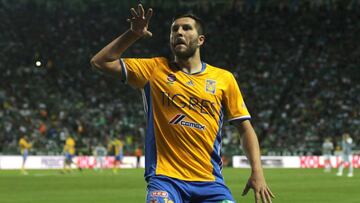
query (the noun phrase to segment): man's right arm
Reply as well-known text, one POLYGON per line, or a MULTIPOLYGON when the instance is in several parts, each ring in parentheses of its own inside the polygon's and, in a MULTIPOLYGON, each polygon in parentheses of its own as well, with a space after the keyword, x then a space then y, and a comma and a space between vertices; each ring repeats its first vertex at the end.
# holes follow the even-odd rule
POLYGON ((93 57, 90 62, 93 67, 102 72, 114 75, 115 74, 121 76, 121 72, 122 72, 120 63, 119 59, 126 50, 128 48, 135 42, 139 39, 144 36, 151 36, 152 34, 148 30, 148 26, 150 19, 152 15, 152 11, 151 7, 144 16, 145 13, 142 5, 140 3, 137 8, 137 11, 133 8, 130 9, 132 18, 127 20, 131 25, 130 29, 114 40, 106 46, 93 57))
POLYGON ((119 59, 127 48, 129 47, 136 41, 141 37, 129 29, 124 33, 106 46, 93 57, 90 62, 93 68, 94 68, 103 72, 111 74, 121 75, 121 67, 119 59))

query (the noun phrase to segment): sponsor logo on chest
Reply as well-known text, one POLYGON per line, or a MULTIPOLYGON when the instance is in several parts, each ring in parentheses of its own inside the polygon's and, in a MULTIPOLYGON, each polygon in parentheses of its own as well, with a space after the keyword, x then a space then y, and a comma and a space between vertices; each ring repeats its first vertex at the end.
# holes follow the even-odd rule
POLYGON ((205 129, 205 126, 201 124, 193 122, 183 120, 186 118, 186 115, 182 114, 177 114, 176 116, 172 118, 169 122, 169 124, 176 125, 181 125, 181 126, 193 128, 203 130, 205 129))

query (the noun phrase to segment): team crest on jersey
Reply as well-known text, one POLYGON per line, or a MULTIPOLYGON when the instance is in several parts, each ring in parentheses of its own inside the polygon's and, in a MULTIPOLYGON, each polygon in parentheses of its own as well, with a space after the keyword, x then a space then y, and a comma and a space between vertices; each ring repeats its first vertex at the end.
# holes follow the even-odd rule
POLYGON ((167 84, 173 84, 176 80, 176 76, 174 74, 170 73, 169 75, 168 73, 167 80, 167 84))
POLYGON ((208 79, 206 80, 206 84, 205 88, 206 92, 208 92, 212 94, 215 94, 216 90, 216 82, 217 81, 208 79))
POLYGON ((169 124, 178 125, 179 125, 192 128, 203 130, 205 129, 205 126, 201 124, 193 122, 188 121, 184 121, 184 120, 186 117, 186 115, 182 114, 177 114, 174 118, 169 121, 169 124))

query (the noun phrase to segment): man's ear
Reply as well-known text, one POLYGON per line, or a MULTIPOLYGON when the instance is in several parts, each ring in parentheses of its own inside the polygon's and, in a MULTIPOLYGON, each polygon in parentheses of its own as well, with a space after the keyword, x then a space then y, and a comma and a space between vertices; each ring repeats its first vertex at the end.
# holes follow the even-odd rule
POLYGON ((203 35, 199 35, 198 40, 198 46, 202 46, 204 44, 205 40, 205 36, 203 35))

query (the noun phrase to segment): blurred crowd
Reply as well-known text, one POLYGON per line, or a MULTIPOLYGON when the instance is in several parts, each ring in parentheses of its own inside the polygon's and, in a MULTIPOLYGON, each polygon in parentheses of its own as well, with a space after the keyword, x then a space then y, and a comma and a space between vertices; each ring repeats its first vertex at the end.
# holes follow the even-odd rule
MULTIPOLYGON (((168 41, 171 21, 174 14, 192 11, 205 20, 206 43, 202 51, 204 61, 215 66, 222 67, 232 72, 237 79, 247 105, 252 115, 252 121, 260 140, 264 154, 317 154, 321 152, 321 143, 325 137, 331 137, 335 145, 340 141, 342 132, 350 133, 358 147, 360 139, 360 48, 358 44, 360 37, 360 9, 358 1, 349 1, 345 4, 336 4, 337 1, 324 1, 318 4, 302 4, 296 1, 274 7, 261 6, 253 1, 234 0, 231 4, 221 7, 211 4, 204 6, 189 5, 184 1, 182 6, 165 7, 154 4, 154 15, 149 25, 154 37, 138 41, 124 56, 139 57, 166 56, 171 57, 168 41)), ((0 154, 13 154, 18 152, 17 143, 20 136, 26 134, 34 144, 32 154, 60 154, 67 135, 75 137, 79 154, 90 154, 93 146, 100 142, 106 144, 113 137, 121 136, 125 144, 125 154, 131 154, 144 140, 146 126, 140 91, 124 85, 116 78, 99 74, 90 68, 89 60, 95 53, 129 27, 126 19, 129 15, 129 5, 122 5, 113 1, 103 1, 91 0, 85 4, 77 3, 40 3, 36 1, 2 1, 0 8, 0 51, 0 154)), ((225 125, 223 135, 223 153, 227 155, 240 154, 239 137, 231 126, 225 125)))

